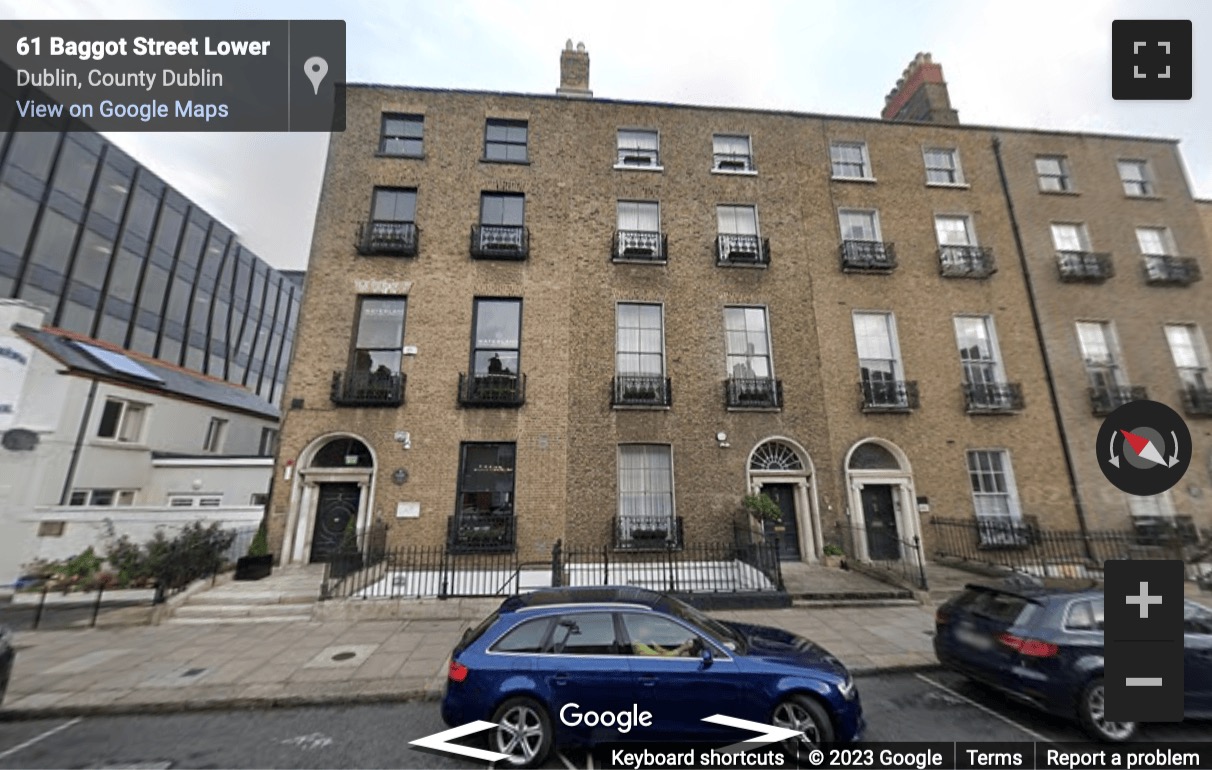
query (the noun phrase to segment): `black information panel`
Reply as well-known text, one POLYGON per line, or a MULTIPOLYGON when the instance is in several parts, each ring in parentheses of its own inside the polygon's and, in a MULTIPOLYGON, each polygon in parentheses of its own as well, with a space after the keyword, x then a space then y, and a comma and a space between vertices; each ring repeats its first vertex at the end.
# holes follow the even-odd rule
POLYGON ((1104 684, 1106 717, 1111 721, 1173 722, 1182 720, 1184 710, 1184 563, 1178 560, 1108 560, 1105 564, 1104 684))
POLYGON ((344 130, 346 69, 345 21, 286 21, 138 20, 132 21, 0 21, 0 124, 14 131, 61 131, 66 121, 77 119, 97 131, 327 132, 344 130))

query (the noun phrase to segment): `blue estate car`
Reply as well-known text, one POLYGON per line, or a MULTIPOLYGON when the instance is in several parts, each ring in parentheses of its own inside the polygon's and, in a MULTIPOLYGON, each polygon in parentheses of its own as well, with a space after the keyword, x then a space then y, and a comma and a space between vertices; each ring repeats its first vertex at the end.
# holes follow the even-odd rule
MULTIPOLYGON (((1103 676, 1103 638, 1104 600, 1102 588, 1092 583, 1029 580, 998 585, 969 584, 962 593, 941 605, 936 612, 935 652, 940 662, 946 667, 999 690, 1013 698, 1068 719, 1077 719, 1088 733, 1099 740, 1114 742, 1129 740, 1138 730, 1137 722, 1111 722, 1105 718, 1103 676)), ((1184 664, 1185 716, 1189 718, 1212 718, 1212 611, 1195 602, 1185 602, 1184 664)))
POLYGON ((542 763, 553 745, 582 745, 621 741, 734 740, 738 733, 701 720, 718 714, 800 730, 803 736, 783 746, 790 754, 806 753, 818 744, 857 740, 863 728, 860 700, 852 677, 838 660, 813 642, 777 628, 717 621, 673 597, 637 588, 554 588, 507 598, 491 616, 467 632, 452 653, 441 710, 443 720, 451 727, 482 719, 501 725, 489 734, 489 749, 509 755, 506 765, 528 768, 542 763))

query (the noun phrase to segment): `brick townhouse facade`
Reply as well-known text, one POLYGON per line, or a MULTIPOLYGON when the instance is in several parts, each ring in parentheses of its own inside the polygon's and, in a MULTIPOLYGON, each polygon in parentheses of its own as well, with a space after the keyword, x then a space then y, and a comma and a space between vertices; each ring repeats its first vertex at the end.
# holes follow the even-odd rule
POLYGON ((622 548, 732 539, 744 494, 765 491, 785 512, 778 534, 783 559, 814 561, 827 543, 846 543, 856 558, 892 559, 917 536, 931 547, 930 517, 1035 522, 1055 529, 1130 527, 1133 515, 1185 516, 1209 526, 1209 395, 1203 330, 1212 320, 1208 283, 1197 280, 1210 244, 1173 140, 960 125, 937 63, 919 54, 888 98, 881 119, 600 99, 588 89, 588 53, 570 46, 561 54, 561 88, 552 96, 363 85, 348 88, 348 130, 331 138, 287 399, 269 530, 284 563, 325 560, 347 530, 385 522, 391 544, 511 550, 524 559, 544 558, 555 542, 622 548), (1163 498, 1130 501, 1102 479, 1092 447, 1102 414, 1140 391, 1190 414, 1196 454, 1187 478, 1163 498))

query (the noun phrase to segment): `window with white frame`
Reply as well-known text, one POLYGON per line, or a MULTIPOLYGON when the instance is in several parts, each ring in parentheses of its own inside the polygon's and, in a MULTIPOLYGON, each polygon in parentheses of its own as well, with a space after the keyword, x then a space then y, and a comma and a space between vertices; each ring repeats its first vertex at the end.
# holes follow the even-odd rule
POLYGON ((1112 324, 1104 321, 1078 321, 1076 327, 1080 346, 1091 387, 1101 390, 1118 389, 1123 383, 1123 375, 1117 341, 1112 324))
POLYGON ((1003 382, 1004 378, 992 317, 988 316, 957 316, 954 320, 956 337, 965 383, 979 390, 988 391, 989 386, 995 386, 1003 382))
POLYGON ((960 165, 958 150, 951 148, 925 148, 923 151, 927 181, 931 185, 960 185, 965 183, 960 165))
POLYGON ((663 327, 663 307, 658 304, 636 303, 619 303, 617 307, 616 330, 616 374, 621 376, 664 377, 663 327))
POLYGON ((668 537, 673 535, 674 511, 671 447, 667 445, 643 444, 619 445, 618 463, 619 483, 618 514, 624 530, 622 534, 626 538, 636 529, 664 529, 668 537))
POLYGON ((750 135, 732 135, 714 134, 713 139, 713 169, 719 171, 754 171, 752 155, 750 135))
POLYGON ((1067 158, 1063 156, 1038 156, 1035 161, 1039 187, 1042 191, 1057 192, 1066 192, 1074 190, 1068 164, 1067 158))
POLYGON ((105 402, 96 435, 100 438, 115 440, 120 442, 137 443, 141 440, 148 406, 120 399, 109 398, 105 402))
POLYGON ((758 232, 758 226, 756 210, 755 206, 737 205, 717 205, 717 219, 718 231, 719 235, 738 236, 756 236, 758 232))
POLYGON ((71 492, 69 499, 69 506, 97 506, 101 507, 116 506, 134 506, 136 490, 128 489, 103 489, 76 489, 71 492))
POLYGON ((967 460, 975 511, 978 521, 1010 524, 1022 518, 1008 451, 999 449, 988 450, 971 450, 967 452, 967 460))
POLYGON ((894 317, 892 313, 880 312, 854 312, 853 317, 854 333, 864 399, 865 404, 876 406, 893 406, 901 404, 904 399, 901 391, 896 384, 901 378, 901 365, 894 317))
POLYGON ((878 211, 871 210, 839 209, 839 224, 843 241, 865 241, 870 242, 881 241, 878 217, 878 211))
POLYGON ((192 507, 209 508, 221 507, 223 497, 222 493, 169 493, 167 501, 169 506, 175 508, 188 508, 192 507))
POLYGON ((619 231, 649 234, 657 235, 660 231, 660 214, 658 202, 619 200, 617 204, 617 225, 619 231))
POLYGON ((1139 247, 1142 255, 1149 256, 1168 256, 1173 254, 1173 241, 1167 228, 1161 227, 1137 227, 1136 232, 1139 247))
POLYGON ((1084 224, 1078 223, 1052 223, 1051 228, 1052 237, 1056 251, 1063 253, 1070 252, 1090 252, 1090 246, 1087 232, 1084 224))
POLYGON ((728 377, 737 380, 773 379, 772 359, 768 332, 766 307, 725 307, 726 365, 728 377))
POLYGON ((865 142, 844 142, 837 141, 831 142, 830 151, 832 170, 832 177, 840 179, 873 179, 872 175, 867 146, 865 142))
POLYGON ((1120 160, 1117 165, 1126 195, 1134 197, 1147 197, 1155 194, 1147 162, 1142 160, 1120 160))
POLYGON ((936 233, 939 245, 943 247, 950 246, 974 246, 976 242, 970 218, 965 215, 937 215, 935 219, 936 233))
POLYGON ((1199 327, 1193 324, 1166 324, 1165 334, 1177 372, 1184 388, 1202 393, 1209 391, 1208 362, 1208 355, 1205 341, 1199 327))
POLYGON ((278 430, 273 428, 262 428, 260 436, 258 455, 263 457, 272 456, 276 453, 279 434, 278 430))
POLYGON ((1168 492, 1164 492, 1156 495, 1127 495, 1130 514, 1135 519, 1172 519, 1176 513, 1173 501, 1168 492))
POLYGON ((659 145, 659 133, 654 130, 626 129, 619 129, 617 133, 617 166, 633 168, 660 168, 659 145))
POLYGON ((219 453, 222 449, 229 421, 225 419, 216 417, 211 417, 209 423, 203 447, 203 451, 211 453, 219 453))

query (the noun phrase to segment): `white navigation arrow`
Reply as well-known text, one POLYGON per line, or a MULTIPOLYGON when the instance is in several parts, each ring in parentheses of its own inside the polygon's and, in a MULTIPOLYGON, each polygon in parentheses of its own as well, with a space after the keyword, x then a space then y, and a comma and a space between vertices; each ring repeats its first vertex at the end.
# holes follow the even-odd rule
POLYGON ((498 727, 496 723, 479 720, 408 742, 413 745, 445 753, 453 754, 491 762, 496 762, 508 759, 509 755, 502 753, 453 744, 449 742, 481 731, 498 727))
POLYGON ((1110 442, 1110 464, 1117 468, 1120 466, 1120 458, 1115 452, 1115 442, 1116 436, 1114 432, 1112 432, 1110 442))
POLYGON ((1172 467, 1179 462, 1178 453, 1178 441, 1176 432, 1172 430, 1171 434, 1174 441, 1174 453, 1168 459, 1168 463, 1167 467, 1172 467))
POLYGON ((764 745, 800 737, 803 732, 795 730, 728 716, 720 714, 704 717, 703 721, 755 732, 759 735, 748 738, 741 742, 716 750, 720 753, 740 753, 754 749, 764 745))

